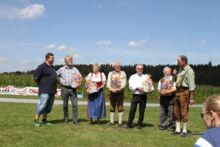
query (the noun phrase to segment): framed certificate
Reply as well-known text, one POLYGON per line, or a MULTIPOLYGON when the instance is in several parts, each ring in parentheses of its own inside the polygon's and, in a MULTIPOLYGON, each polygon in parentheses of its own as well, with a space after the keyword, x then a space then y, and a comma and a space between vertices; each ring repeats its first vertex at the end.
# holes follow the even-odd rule
POLYGON ((94 93, 98 91, 97 84, 96 83, 91 81, 92 80, 87 80, 85 84, 85 88, 87 93, 90 94, 94 93))
POLYGON ((162 92, 165 92, 172 89, 173 87, 172 81, 169 79, 164 78, 161 80, 161 84, 160 88, 162 92))
POLYGON ((73 88, 76 88, 80 86, 81 84, 81 75, 79 74, 73 74, 71 85, 73 88))
POLYGON ((150 80, 145 80, 144 82, 143 80, 142 86, 144 90, 144 92, 151 92, 153 87, 152 81, 150 80))

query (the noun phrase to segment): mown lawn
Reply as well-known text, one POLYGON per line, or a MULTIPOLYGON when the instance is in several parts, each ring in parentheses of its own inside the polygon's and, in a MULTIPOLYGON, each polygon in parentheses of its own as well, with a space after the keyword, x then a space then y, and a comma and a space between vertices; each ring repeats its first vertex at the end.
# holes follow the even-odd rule
MULTIPOLYGON (((70 123, 65 125, 63 122, 62 105, 58 105, 54 106, 53 110, 49 118, 53 125, 51 126, 42 126, 39 128, 35 128, 33 125, 33 117, 35 109, 35 105, 31 104, 20 104, 4 103, 0 103, 0 146, 4 147, 11 146, 19 146, 23 147, 28 146, 94 146, 141 146, 158 147, 156 146, 169 147, 174 146, 185 147, 192 146, 199 136, 199 134, 205 130, 205 128, 199 116, 200 108, 190 108, 190 119, 189 126, 191 133, 193 134, 185 138, 181 138, 180 136, 175 136, 171 135, 171 132, 165 131, 160 131, 158 127, 159 121, 159 108, 147 108, 145 115, 145 122, 144 127, 141 131, 135 128, 132 129, 118 128, 117 125, 111 126, 106 125, 109 119, 109 117, 102 121, 102 125, 89 125, 88 121, 86 118, 86 106, 79 106, 79 114, 80 122, 79 126, 75 126, 70 123)), ((124 120, 127 120, 128 115, 129 107, 126 107, 124 120)), ((107 115, 109 110, 107 106, 107 115)), ((137 117, 134 121, 137 122, 137 117)))

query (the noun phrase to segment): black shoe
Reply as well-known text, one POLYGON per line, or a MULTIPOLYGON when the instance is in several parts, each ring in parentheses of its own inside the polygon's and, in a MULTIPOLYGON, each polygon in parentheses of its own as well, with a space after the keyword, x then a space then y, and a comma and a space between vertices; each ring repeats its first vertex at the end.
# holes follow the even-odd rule
POLYGON ((142 129, 142 125, 137 125, 137 129, 142 129))
POLYGON ((188 135, 188 133, 187 132, 183 132, 179 135, 182 137, 187 137, 188 135))
POLYGON ((133 127, 130 125, 126 125, 127 130, 128 129, 131 129, 133 127))
POLYGON ((77 122, 73 122, 74 125, 79 125, 79 123, 77 122))
POLYGON ((101 124, 100 120, 98 118, 96 123, 99 125, 101 124))
POLYGON ((173 133, 172 131, 172 135, 179 135, 181 133, 179 132, 174 131, 173 133))
POLYGON ((105 125, 111 126, 114 125, 113 123, 109 122, 105 125))
POLYGON ((167 127, 163 126, 161 126, 160 129, 162 131, 167 129, 167 127))
POLYGON ((123 124, 118 124, 118 127, 121 128, 122 128, 123 124))
POLYGON ((175 126, 171 126, 167 128, 167 131, 174 131, 176 129, 175 126))
POLYGON ((93 119, 90 119, 89 125, 90 123, 91 125, 94 124, 93 119))
POLYGON ((70 121, 68 119, 64 119, 64 123, 68 123, 70 121))

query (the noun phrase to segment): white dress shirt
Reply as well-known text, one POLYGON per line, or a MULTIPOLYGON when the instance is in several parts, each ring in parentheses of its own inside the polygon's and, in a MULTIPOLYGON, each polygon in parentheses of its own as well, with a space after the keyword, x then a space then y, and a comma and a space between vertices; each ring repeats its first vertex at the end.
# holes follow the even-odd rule
MULTIPOLYGON (((135 89, 143 87, 143 82, 148 79, 148 75, 144 75, 143 73, 140 77, 137 73, 135 74, 134 74, 130 77, 129 82, 129 88, 132 92, 134 94, 143 94, 146 92, 140 92, 137 90, 135 89)), ((151 90, 154 90, 154 87, 152 86, 151 90)))

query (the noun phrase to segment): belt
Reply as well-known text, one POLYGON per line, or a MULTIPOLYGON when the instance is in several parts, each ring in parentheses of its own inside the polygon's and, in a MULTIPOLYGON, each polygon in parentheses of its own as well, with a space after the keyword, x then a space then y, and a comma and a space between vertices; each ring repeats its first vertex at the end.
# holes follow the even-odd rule
POLYGON ((144 96, 148 94, 146 94, 133 94, 133 96, 144 96))
POLYGON ((177 91, 181 91, 180 92, 182 91, 189 90, 189 89, 190 88, 186 87, 180 86, 182 87, 177 87, 177 91))
POLYGON ((72 89, 70 90, 76 89, 70 86, 61 85, 61 87, 68 89, 72 89))

